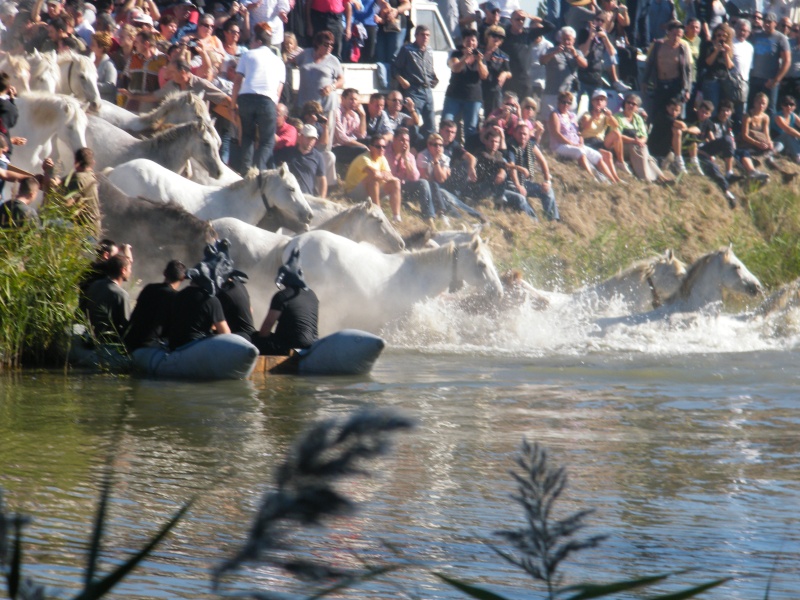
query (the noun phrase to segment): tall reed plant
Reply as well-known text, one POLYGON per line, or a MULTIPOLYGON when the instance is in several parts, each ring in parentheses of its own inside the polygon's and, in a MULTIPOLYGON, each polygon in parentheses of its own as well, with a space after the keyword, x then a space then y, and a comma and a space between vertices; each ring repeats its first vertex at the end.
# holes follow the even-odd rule
POLYGON ((78 304, 78 283, 88 268, 92 251, 88 228, 74 224, 69 210, 49 196, 48 201, 40 212, 42 226, 0 229, 0 370, 25 366, 56 365, 65 355, 72 325, 75 320, 78 304))

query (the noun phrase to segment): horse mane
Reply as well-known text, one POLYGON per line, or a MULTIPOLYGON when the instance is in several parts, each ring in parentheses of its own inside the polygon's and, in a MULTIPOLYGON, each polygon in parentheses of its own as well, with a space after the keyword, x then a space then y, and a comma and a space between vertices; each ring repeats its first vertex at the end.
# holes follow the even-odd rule
MULTIPOLYGON (((41 75, 49 70, 55 71, 59 67, 55 56, 50 53, 40 53, 38 59, 35 60, 31 70, 31 77, 34 78, 41 75)), ((28 60, 28 61, 30 65, 30 60, 28 60)))
POLYGON ((9 66, 13 69, 17 71, 24 69, 28 70, 30 72, 31 67, 29 61, 23 56, 8 54, 5 57, 8 62, 9 66))
POLYGON ((427 248, 412 253, 411 255, 417 259, 418 263, 423 265, 428 264, 438 264, 444 262, 443 257, 448 261, 452 260, 456 250, 456 245, 452 242, 437 248, 427 248))
POLYGON ((370 213, 371 204, 363 203, 359 203, 348 207, 342 211, 334 215, 326 221, 318 226, 318 228, 327 228, 333 226, 338 226, 342 221, 346 221, 354 213, 362 212, 368 214, 370 213))
POLYGON ((678 291, 670 298, 666 301, 671 301, 675 299, 682 299, 684 300, 688 298, 697 280, 710 262, 720 254, 727 251, 727 247, 707 254, 697 260, 690 266, 678 291))
POLYGON ((68 120, 86 121, 86 116, 82 109, 78 100, 72 97, 59 94, 50 94, 46 92, 41 92, 31 91, 20 96, 23 98, 30 101, 31 107, 31 115, 35 121, 48 125, 54 123, 61 114, 66 113, 68 120))
POLYGON ((90 57, 77 53, 71 50, 63 53, 57 54, 56 59, 56 64, 60 65, 64 63, 75 61, 81 63, 87 67, 91 66, 94 67, 94 62, 90 57))
POLYGON ((424 228, 408 235, 403 238, 407 249, 418 248, 422 248, 432 239, 433 233, 430 228, 424 228))
POLYGON ((160 128, 164 123, 166 116, 175 106, 179 106, 184 103, 190 103, 196 108, 202 106, 205 110, 205 104, 195 95, 188 91, 182 91, 178 90, 170 93, 166 96, 158 106, 147 112, 141 114, 140 119, 152 122, 152 127, 156 129, 160 128))
POLYGON ((156 147, 164 143, 171 143, 177 141, 181 138, 185 137, 188 131, 193 128, 199 129, 200 125, 196 123, 186 123, 155 133, 151 138, 143 140, 149 147, 156 147))
MULTIPOLYGON (((239 191, 251 185, 255 179, 259 176, 259 171, 257 167, 251 167, 242 179, 234 182, 225 187, 230 191, 239 191)), ((265 175, 275 173, 275 169, 263 171, 265 175)))
POLYGON ((653 274, 655 264, 659 262, 663 257, 659 256, 655 256, 648 259, 644 259, 636 262, 626 269, 610 277, 607 281, 610 282, 622 281, 632 275, 635 275, 638 281, 643 281, 649 276, 653 274))

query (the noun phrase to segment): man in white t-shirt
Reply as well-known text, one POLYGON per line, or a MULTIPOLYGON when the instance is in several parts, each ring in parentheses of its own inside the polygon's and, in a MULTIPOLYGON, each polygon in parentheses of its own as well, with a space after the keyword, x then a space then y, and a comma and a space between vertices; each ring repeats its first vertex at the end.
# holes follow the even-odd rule
MULTIPOLYGON (((734 66, 741 75, 744 80, 749 82, 750 74, 754 53, 754 49, 751 43, 747 40, 750 35, 752 28, 750 21, 747 19, 740 19, 735 26, 735 36, 733 46, 733 58, 734 66)), ((736 132, 740 128, 744 112, 746 109, 746 102, 734 103, 734 113, 732 119, 736 132)))
POLYGON ((241 154, 238 169, 243 176, 253 165, 263 170, 273 165, 272 155, 275 142, 276 124, 276 108, 285 82, 286 70, 283 63, 270 48, 271 38, 267 23, 258 23, 250 42, 251 49, 242 55, 237 66, 231 97, 232 104, 240 119, 240 136, 241 154), (254 149, 256 134, 259 141, 254 157, 254 149))

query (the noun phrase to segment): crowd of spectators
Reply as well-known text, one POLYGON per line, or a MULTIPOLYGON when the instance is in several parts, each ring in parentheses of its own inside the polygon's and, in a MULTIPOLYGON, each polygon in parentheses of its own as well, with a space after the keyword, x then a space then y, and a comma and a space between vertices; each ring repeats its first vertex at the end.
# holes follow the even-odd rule
POLYGON ((684 0, 680 7, 670 0, 545 0, 537 17, 520 10, 517 0, 460 0, 455 35, 458 47, 449 57, 447 73, 436 73, 427 26, 411 27, 411 0, 186 0, 168 4, 156 0, 25 0, 0 4, 1 47, 12 53, 53 50, 82 52, 95 58, 102 98, 136 112, 148 111, 173 90, 203 91, 217 117, 222 159, 240 173, 285 161, 297 176, 304 192, 324 196, 342 180, 346 194, 378 203, 387 196, 394 219, 400 220, 403 201, 414 202, 431 225, 461 211, 483 220, 477 203, 486 200, 537 218, 528 198, 538 198, 545 218, 560 218, 543 143, 560 159, 577 161, 590 176, 607 185, 624 184, 630 175, 648 182, 668 183, 689 168, 712 178, 735 206, 730 186, 740 175, 763 182, 769 175, 756 166, 771 167, 781 151, 800 164, 800 129, 795 112, 800 83, 800 7, 787 0, 684 0), (379 63, 392 92, 365 96, 347 85, 342 62, 379 63), (436 123, 433 92, 440 78, 448 82, 440 123, 436 123))

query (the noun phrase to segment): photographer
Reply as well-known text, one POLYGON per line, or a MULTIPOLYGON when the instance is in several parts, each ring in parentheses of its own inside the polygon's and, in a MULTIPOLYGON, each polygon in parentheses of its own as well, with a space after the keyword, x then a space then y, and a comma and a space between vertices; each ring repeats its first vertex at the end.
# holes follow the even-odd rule
POLYGON ((581 51, 575 47, 575 41, 576 35, 575 30, 570 27, 563 27, 557 34, 558 45, 541 57, 540 62, 545 65, 546 72, 545 91, 542 97, 542 104, 540 112, 542 118, 546 119, 556 107, 559 94, 572 91, 577 82, 577 73, 579 68, 584 68, 588 67, 588 62, 581 51))
POLYGON ((609 37, 607 29, 611 26, 613 14, 607 12, 601 12, 588 24, 586 29, 581 32, 577 40, 578 48, 584 55, 587 61, 587 67, 578 69, 578 79, 580 83, 580 94, 578 98, 579 105, 582 95, 586 94, 591 101, 595 90, 603 88, 608 84, 604 79, 604 67, 607 56, 611 64, 610 73, 614 88, 621 92, 629 91, 628 87, 623 85, 617 80, 616 66, 617 52, 609 37))
POLYGON ((404 99, 401 93, 397 90, 393 90, 386 96, 386 108, 385 110, 392 133, 400 126, 408 127, 412 134, 412 142, 414 138, 416 129, 422 124, 422 118, 416 110, 413 99, 409 97, 404 99))
POLYGON ((477 31, 467 30, 462 33, 462 48, 453 52, 448 62, 449 67, 452 73, 445 96, 442 119, 457 121, 459 117, 463 117, 465 136, 470 138, 477 130, 480 109, 482 102, 482 81, 488 78, 489 72, 483 59, 483 55, 478 49, 477 31))

